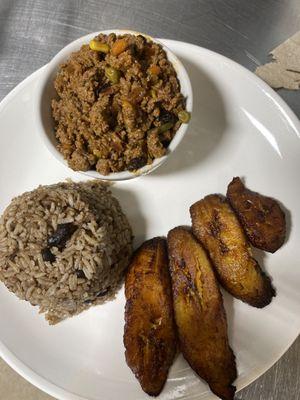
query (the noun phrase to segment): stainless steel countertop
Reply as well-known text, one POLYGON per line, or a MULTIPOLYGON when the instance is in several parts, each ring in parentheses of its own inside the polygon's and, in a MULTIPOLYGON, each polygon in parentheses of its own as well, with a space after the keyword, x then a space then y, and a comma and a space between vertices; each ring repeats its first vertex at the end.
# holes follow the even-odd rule
MULTIPOLYGON (((156 37, 176 39, 200 45, 222 54, 238 62, 253 71, 259 63, 265 63, 268 59, 267 55, 270 50, 300 29, 300 0, 163 0, 112 0, 0 0, 0 99, 27 76, 49 61, 54 54, 72 40, 89 32, 112 28, 128 28, 144 32, 156 37)), ((237 400, 300 400, 300 337, 276 365, 255 382, 237 394, 237 400)), ((38 394, 18 397, 15 392, 11 395, 12 391, 9 379, 13 379, 10 374, 8 379, 3 379, 6 369, 0 367, 0 397, 9 400, 22 398, 22 400, 40 398, 38 394)), ((300 118, 300 92, 279 91, 279 93, 300 118)))

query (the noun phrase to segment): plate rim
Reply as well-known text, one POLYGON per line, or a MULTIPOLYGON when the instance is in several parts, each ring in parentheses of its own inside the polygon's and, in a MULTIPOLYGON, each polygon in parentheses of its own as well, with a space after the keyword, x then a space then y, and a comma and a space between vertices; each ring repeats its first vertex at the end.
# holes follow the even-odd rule
MULTIPOLYGON (((252 72, 242 65, 235 61, 221 54, 201 46, 187 42, 170 39, 157 38, 169 47, 181 45, 190 47, 201 51, 213 57, 217 57, 221 60, 228 64, 236 70, 243 73, 264 92, 286 118, 296 135, 300 140, 300 121, 295 113, 283 99, 283 98, 266 83, 252 72)), ((60 400, 86 400, 88 399, 65 389, 45 378, 23 362, 0 340, 0 356, 9 366, 30 383, 46 393, 60 400)), ((266 367, 257 368, 253 373, 244 378, 237 388, 237 392, 248 386, 270 369, 286 352, 293 344, 297 339, 300 333, 300 318, 299 323, 298 332, 294 339, 286 345, 266 367)), ((34 78, 39 78, 47 64, 45 64, 32 73, 14 87, 0 102, 0 113, 15 95, 19 91, 32 80, 34 85, 34 78)), ((31 98, 31 102, 35 101, 31 98)))

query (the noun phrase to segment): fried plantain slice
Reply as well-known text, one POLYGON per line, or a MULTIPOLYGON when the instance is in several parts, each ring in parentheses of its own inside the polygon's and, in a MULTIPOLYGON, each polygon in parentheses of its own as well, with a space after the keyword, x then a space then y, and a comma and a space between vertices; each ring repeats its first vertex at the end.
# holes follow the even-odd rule
POLYGON ((255 307, 262 308, 270 303, 275 293, 270 280, 262 271, 256 261, 252 256, 251 250, 242 228, 237 218, 226 199, 216 194, 210 195, 192 205, 190 209, 193 232, 199 241, 201 242, 208 252, 216 270, 218 278, 225 289, 235 297, 255 307))
POLYGON ((171 282, 169 273, 166 240, 158 237, 145 242, 136 252, 130 265, 125 281, 125 294, 126 298, 125 317, 124 343, 126 350, 125 354, 127 363, 139 381, 143 390, 150 395, 157 396, 161 391, 166 381, 169 369, 173 361, 176 351, 176 339, 172 300, 171 282))
POLYGON ((228 186, 227 191, 227 199, 237 215, 239 220, 242 225, 249 240, 252 245, 260 249, 273 253, 281 247, 285 240, 286 230, 285 215, 277 201, 273 199, 247 189, 239 177, 235 177, 228 186))
POLYGON ((235 388, 232 384, 237 376, 235 358, 228 342, 226 316, 221 293, 210 262, 205 251, 190 232, 184 228, 178 227, 170 231, 168 235, 168 244, 175 316, 181 350, 184 356, 195 372, 208 383, 212 391, 223 400, 230 400, 234 399, 235 388))

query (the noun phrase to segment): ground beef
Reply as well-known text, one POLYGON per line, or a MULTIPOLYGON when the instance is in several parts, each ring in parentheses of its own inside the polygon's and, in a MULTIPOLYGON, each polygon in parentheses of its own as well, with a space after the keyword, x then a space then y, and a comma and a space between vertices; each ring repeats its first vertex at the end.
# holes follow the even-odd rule
POLYGON ((60 67, 54 83, 58 98, 52 100, 52 111, 55 122, 55 130, 59 150, 73 170, 96 170, 103 175, 126 170, 136 170, 147 164, 151 164, 153 160, 166 154, 167 148, 180 125, 177 114, 185 109, 185 100, 180 92, 180 86, 174 69, 161 46, 141 36, 130 35, 100 34, 94 40, 109 46, 107 53, 90 49, 90 45, 83 45, 80 50, 72 54, 68 61, 60 67), (121 39, 125 40, 126 46, 122 52, 115 54, 113 50, 116 42, 121 39), (108 74, 112 68, 117 78, 113 81, 108 74))

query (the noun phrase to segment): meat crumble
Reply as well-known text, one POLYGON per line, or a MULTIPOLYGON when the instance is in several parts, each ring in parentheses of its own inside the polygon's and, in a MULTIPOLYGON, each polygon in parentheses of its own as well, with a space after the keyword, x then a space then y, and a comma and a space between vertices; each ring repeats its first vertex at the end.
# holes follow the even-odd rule
POLYGON ((132 35, 100 34, 91 41, 89 45, 83 45, 80 50, 72 54, 66 63, 61 65, 54 82, 57 98, 52 100, 52 111, 55 122, 55 132, 58 143, 58 148, 73 170, 96 170, 103 175, 126 170, 135 171, 147 164, 151 164, 153 160, 166 154, 168 146, 182 122, 188 122, 189 116, 185 109, 185 100, 180 91, 180 85, 173 67, 161 45, 147 39, 141 35, 132 35))

